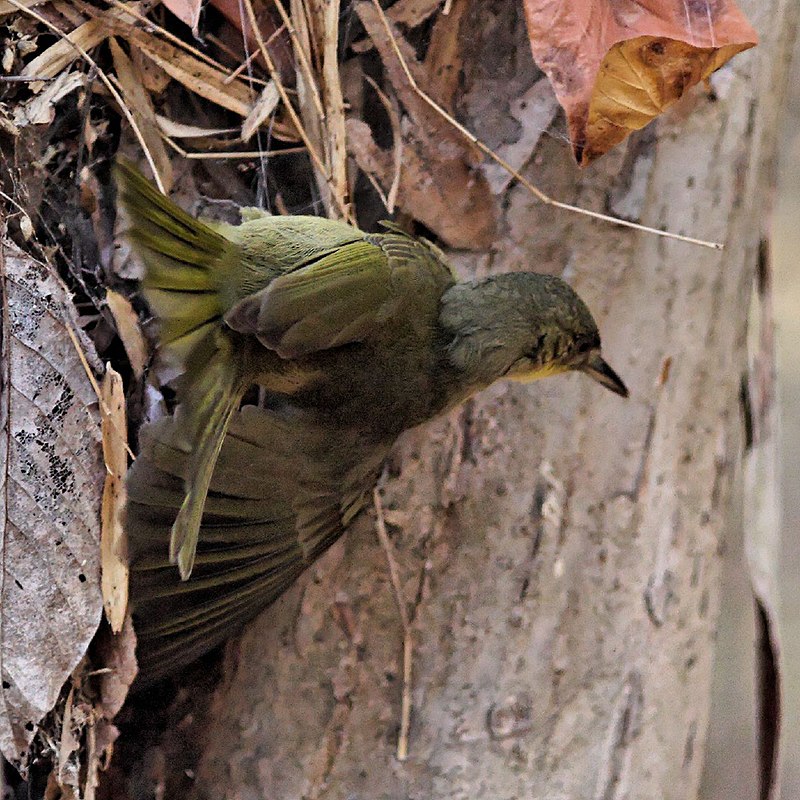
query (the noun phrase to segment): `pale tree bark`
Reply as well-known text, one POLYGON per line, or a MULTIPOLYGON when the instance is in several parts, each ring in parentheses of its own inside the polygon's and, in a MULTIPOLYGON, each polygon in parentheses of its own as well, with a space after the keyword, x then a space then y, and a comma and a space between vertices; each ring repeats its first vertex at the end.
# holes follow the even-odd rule
MULTIPOLYGON (((703 764, 719 595, 718 549, 740 497, 734 490, 743 448, 740 384, 746 367, 746 322, 762 225, 763 165, 771 160, 795 0, 741 3, 763 39, 758 49, 739 56, 713 80, 713 92, 696 90, 650 129, 581 174, 570 163, 567 145, 557 137, 541 137, 525 174, 553 196, 597 210, 622 210, 653 226, 724 242, 722 253, 619 229, 544 207, 518 186, 506 190, 497 244, 490 255, 453 257, 464 276, 525 267, 565 275, 598 316, 608 359, 629 384, 631 399, 624 402, 576 375, 527 386, 498 385, 447 418, 404 436, 392 459, 383 491, 389 527, 413 629, 412 713, 407 761, 396 760, 402 677, 402 629, 382 547, 366 517, 295 588, 257 620, 229 653, 225 684, 216 694, 195 783, 197 796, 212 798, 312 798, 380 800, 467 798, 695 798, 703 764)), ((524 38, 519 2, 477 3, 465 56, 464 120, 494 147, 525 135, 523 97, 537 79, 524 38)))

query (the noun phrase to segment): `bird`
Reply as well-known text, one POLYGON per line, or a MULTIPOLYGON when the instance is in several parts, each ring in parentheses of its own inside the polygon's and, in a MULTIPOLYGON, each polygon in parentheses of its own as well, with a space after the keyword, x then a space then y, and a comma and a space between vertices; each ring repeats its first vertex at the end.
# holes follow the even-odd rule
POLYGON ((272 215, 244 209, 239 226, 195 219, 160 192, 129 162, 119 159, 115 167, 118 200, 128 219, 127 237, 144 266, 142 292, 158 324, 159 357, 181 369, 175 414, 142 427, 139 455, 129 472, 126 522, 131 558, 131 587, 140 671, 154 681, 209 651, 273 601, 344 532, 369 504, 369 497, 392 445, 403 432, 435 418, 500 380, 527 381, 571 371, 582 372, 616 394, 628 397, 626 385, 602 357, 598 327, 587 306, 566 282, 555 276, 524 271, 493 275, 478 281, 459 281, 443 253, 431 242, 408 234, 389 222, 374 234, 339 221, 310 216, 272 215), (252 386, 259 386, 263 402, 256 406, 242 401, 252 386))

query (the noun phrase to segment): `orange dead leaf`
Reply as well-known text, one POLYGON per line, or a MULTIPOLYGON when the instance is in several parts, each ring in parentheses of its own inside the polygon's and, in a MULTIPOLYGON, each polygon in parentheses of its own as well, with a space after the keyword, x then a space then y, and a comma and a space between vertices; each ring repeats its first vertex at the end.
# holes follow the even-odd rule
POLYGON ((691 87, 707 77, 737 53, 756 45, 758 36, 732 0, 545 0, 525 0, 524 5, 534 59, 551 81, 557 97, 566 112, 576 162, 584 166, 607 151, 633 131, 643 127, 681 97, 691 87))

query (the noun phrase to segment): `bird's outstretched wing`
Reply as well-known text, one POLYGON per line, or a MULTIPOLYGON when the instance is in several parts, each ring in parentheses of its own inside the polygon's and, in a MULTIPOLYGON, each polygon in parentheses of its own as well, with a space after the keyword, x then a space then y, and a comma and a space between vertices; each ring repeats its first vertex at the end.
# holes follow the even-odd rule
POLYGON ((211 480, 201 524, 192 581, 180 582, 169 562, 165 542, 176 513, 184 499, 183 478, 190 471, 191 455, 182 439, 173 418, 144 428, 142 450, 128 478, 127 529, 130 543, 132 593, 141 685, 146 685, 199 657, 229 636, 284 592, 305 568, 340 537, 355 516, 363 509, 388 448, 380 445, 360 446, 351 431, 320 426, 312 417, 294 412, 287 414, 246 407, 234 415, 211 480))
POLYGON ((379 332, 379 328, 428 292, 434 300, 453 280, 450 270, 429 247, 403 234, 364 235, 360 240, 346 243, 322 255, 311 263, 276 277, 267 286, 236 303, 225 315, 224 320, 234 331, 255 337, 266 347, 285 359, 295 359, 348 344, 367 340, 379 332), (432 284, 439 286, 439 291, 427 292, 432 284))

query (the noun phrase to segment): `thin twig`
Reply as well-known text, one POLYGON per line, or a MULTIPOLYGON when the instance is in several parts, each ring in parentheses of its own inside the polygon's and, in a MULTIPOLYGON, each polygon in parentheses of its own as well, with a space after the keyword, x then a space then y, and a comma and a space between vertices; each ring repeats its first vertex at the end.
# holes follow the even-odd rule
POLYGON ((0 197, 1 197, 14 206, 26 217, 30 218, 27 212, 23 206, 12 197, 0 190, 0 197))
POLYGON ((411 710, 411 693, 413 650, 413 644, 411 624, 393 552, 393 548, 386 529, 383 508, 378 486, 373 489, 373 500, 376 513, 376 527, 378 538, 385 552, 389 568, 390 578, 399 612, 403 631, 403 673, 402 684, 401 717, 396 756, 399 761, 405 761, 408 756, 408 744, 411 710))
POLYGON ((96 70, 96 74, 117 103, 126 118, 139 142, 153 174, 157 185, 162 194, 166 194, 153 158, 144 139, 143 135, 131 113, 118 91, 105 73, 82 47, 70 39, 66 34, 40 14, 33 9, 25 6, 18 0, 8 0, 14 7, 35 19, 65 41, 91 66, 96 70))
POLYGON ((259 55, 256 51, 247 56, 245 59, 238 67, 227 75, 222 82, 227 85, 234 81, 243 71, 251 66, 253 59, 259 55))
POLYGON ((0 82, 50 82, 56 79, 52 77, 42 76, 4 75, 0 75, 0 82))
POLYGON ((302 146, 290 147, 278 150, 256 151, 208 152, 191 152, 186 150, 176 143, 173 139, 162 132, 161 135, 165 142, 176 152, 186 159, 201 160, 249 159, 265 157, 271 157, 306 152, 306 148, 302 146))
MULTIPOLYGON (((247 82, 249 84, 257 83, 263 86, 267 85, 270 81, 254 76, 251 69, 253 59, 258 53, 249 54, 245 51, 245 61, 238 66, 227 78, 223 80, 223 84, 228 85, 239 77, 244 83, 245 79, 240 75, 244 69, 248 69, 247 82)), ((206 32, 204 38, 215 45, 235 61, 239 61, 241 56, 223 41, 213 34, 206 32)), ((268 45, 275 34, 274 32, 267 41, 268 45)), ((244 35, 242 39, 246 41, 244 35)), ((224 72, 228 68, 223 68, 224 72)))
POLYGON ((103 415, 110 421, 112 426, 117 434, 123 442, 126 451, 132 460, 136 460, 136 457, 130 448, 127 442, 127 433, 119 430, 111 411, 105 403, 101 389, 87 360, 82 347, 76 334, 70 323, 65 322, 64 325, 74 347, 88 379, 97 397, 103 415))
POLYGON ((389 213, 393 212, 389 207, 389 202, 387 197, 374 174, 371 172, 364 171, 364 173, 375 190, 384 206, 389 213))
POLYGON ((548 205, 614 224, 717 250, 723 250, 722 244, 657 229, 555 200, 533 185, 507 162, 462 125, 425 92, 418 86, 398 45, 386 15, 378 0, 371 0, 388 35, 392 47, 411 88, 422 100, 461 134, 504 169, 539 200, 548 205))

